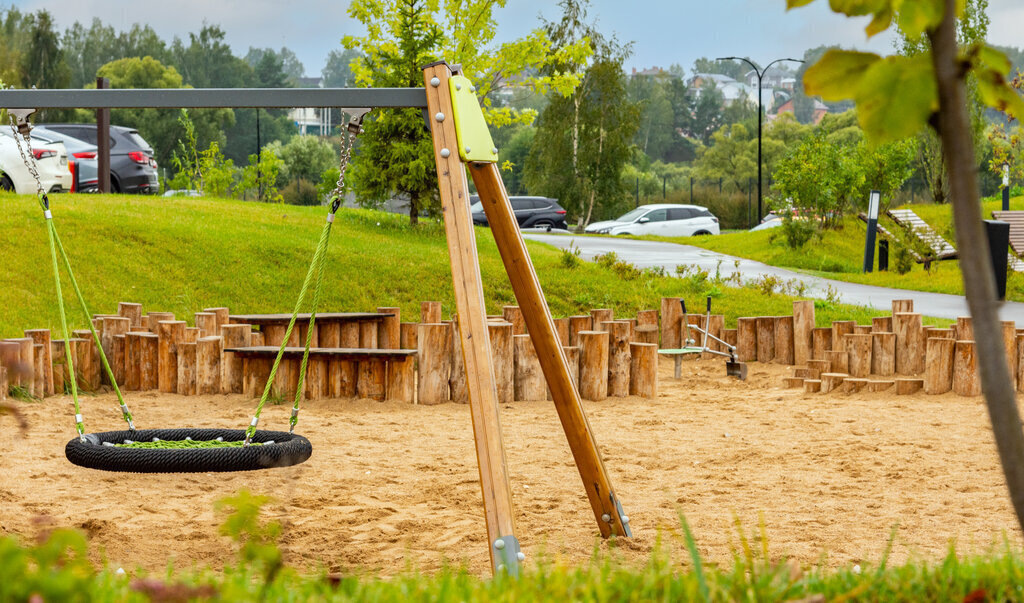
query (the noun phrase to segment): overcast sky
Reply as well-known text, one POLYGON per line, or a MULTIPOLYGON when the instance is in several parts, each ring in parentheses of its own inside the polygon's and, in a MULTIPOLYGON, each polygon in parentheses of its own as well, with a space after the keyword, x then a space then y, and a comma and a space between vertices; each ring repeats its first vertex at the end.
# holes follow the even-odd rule
MULTIPOLYGON (((824 44, 836 44, 887 53, 893 48, 891 34, 880 34, 868 42, 864 33, 865 20, 853 20, 831 13, 825 0, 785 13, 785 0, 663 0, 627 2, 620 0, 592 0, 590 13, 605 34, 615 33, 621 41, 634 41, 633 54, 626 62, 627 69, 682 64, 688 72, 696 58, 729 55, 748 56, 761 64, 783 57, 801 58, 804 50, 824 44)), ((144 2, 124 0, 13 0, 14 5, 25 11, 50 10, 61 30, 78 20, 87 26, 95 16, 118 29, 127 29, 134 23, 148 23, 166 40, 198 31, 204 21, 221 26, 236 55, 244 55, 250 46, 293 49, 310 76, 318 76, 329 51, 339 48, 342 35, 363 33, 359 24, 346 15, 346 0, 313 0, 299 3, 276 0, 175 0, 168 2, 144 2)), ((538 26, 540 15, 553 20, 559 15, 556 2, 536 0, 508 0, 506 8, 498 10, 499 40, 516 39, 538 26)), ((990 42, 1001 45, 1024 46, 1020 25, 1024 23, 1024 4, 1018 0, 990 0, 990 42)), ((11 0, 0 0, 0 5, 7 6, 11 0)))

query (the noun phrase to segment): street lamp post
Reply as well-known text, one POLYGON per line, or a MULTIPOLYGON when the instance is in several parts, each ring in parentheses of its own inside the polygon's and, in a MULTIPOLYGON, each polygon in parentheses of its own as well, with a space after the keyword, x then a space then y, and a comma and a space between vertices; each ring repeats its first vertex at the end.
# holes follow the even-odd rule
POLYGON ((757 96, 758 104, 758 154, 757 158, 758 172, 758 209, 757 222, 760 223, 763 213, 762 163, 762 115, 763 111, 762 106, 762 78, 769 68, 776 63, 783 61, 789 61, 802 63, 805 61, 789 58, 784 58, 775 60, 768 64, 763 70, 759 70, 755 64, 746 58, 738 57, 723 57, 715 60, 719 61, 726 60, 736 60, 743 61, 750 65, 757 76, 758 82, 757 96))

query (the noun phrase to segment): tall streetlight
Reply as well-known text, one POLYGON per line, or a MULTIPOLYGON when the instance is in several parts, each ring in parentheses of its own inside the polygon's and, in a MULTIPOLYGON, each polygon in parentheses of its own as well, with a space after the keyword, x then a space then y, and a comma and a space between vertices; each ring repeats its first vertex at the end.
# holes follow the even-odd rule
POLYGON ((789 58, 784 58, 775 60, 768 64, 763 70, 759 70, 755 64, 746 58, 738 57, 724 57, 715 59, 719 61, 728 60, 737 60, 745 62, 751 66, 757 75, 758 83, 757 95, 758 105, 758 155, 757 159, 758 171, 758 213, 757 220, 759 224, 763 215, 763 202, 762 171, 761 167, 762 163, 762 87, 761 83, 764 75, 773 64, 783 61, 789 61, 801 63, 805 61, 789 58))

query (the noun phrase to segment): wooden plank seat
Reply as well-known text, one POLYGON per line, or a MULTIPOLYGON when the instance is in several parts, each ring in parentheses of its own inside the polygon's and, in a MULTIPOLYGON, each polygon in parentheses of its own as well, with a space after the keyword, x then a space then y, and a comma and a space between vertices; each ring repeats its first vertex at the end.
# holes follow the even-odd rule
POLYGON ((994 219, 1010 223, 1009 242, 1011 250, 1008 254, 1008 266, 1013 270, 1017 272, 1024 272, 1024 260, 1021 259, 1021 255, 1024 254, 1024 211, 993 211, 992 214, 994 219))
MULTIPOLYGON (((394 399, 413 403, 415 389, 414 362, 408 361, 416 356, 418 351, 407 349, 347 348, 310 348, 304 390, 306 398, 313 400, 328 398, 351 398, 394 399)), ((226 348, 225 352, 231 352, 243 360, 243 385, 245 394, 254 397, 262 395, 279 349, 276 345, 226 348)), ((272 387, 273 396, 287 400, 293 399, 298 386, 300 362, 304 352, 304 347, 286 347, 272 387)))

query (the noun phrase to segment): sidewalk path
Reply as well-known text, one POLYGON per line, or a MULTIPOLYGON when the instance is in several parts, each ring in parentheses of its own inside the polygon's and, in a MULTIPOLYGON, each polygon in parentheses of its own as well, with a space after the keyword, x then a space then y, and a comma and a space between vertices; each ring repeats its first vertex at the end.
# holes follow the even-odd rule
MULTIPOLYGON (((677 265, 696 265, 712 274, 719 269, 724 278, 738 272, 743 281, 750 281, 765 275, 774 275, 784 280, 797 279, 807 284, 806 296, 826 298, 829 285, 838 293, 840 302, 880 309, 890 309, 892 299, 913 299, 915 311, 930 316, 953 319, 969 315, 964 296, 895 289, 851 283, 823 278, 764 264, 756 261, 738 258, 692 246, 680 244, 609 237, 551 235, 524 233, 524 238, 549 244, 558 248, 566 248, 573 244, 581 250, 581 258, 591 260, 597 255, 613 251, 619 258, 640 268, 661 266, 670 274, 674 274, 677 265)), ((1012 320, 1024 326, 1024 302, 1005 302, 1000 312, 1001 320, 1012 320)))

